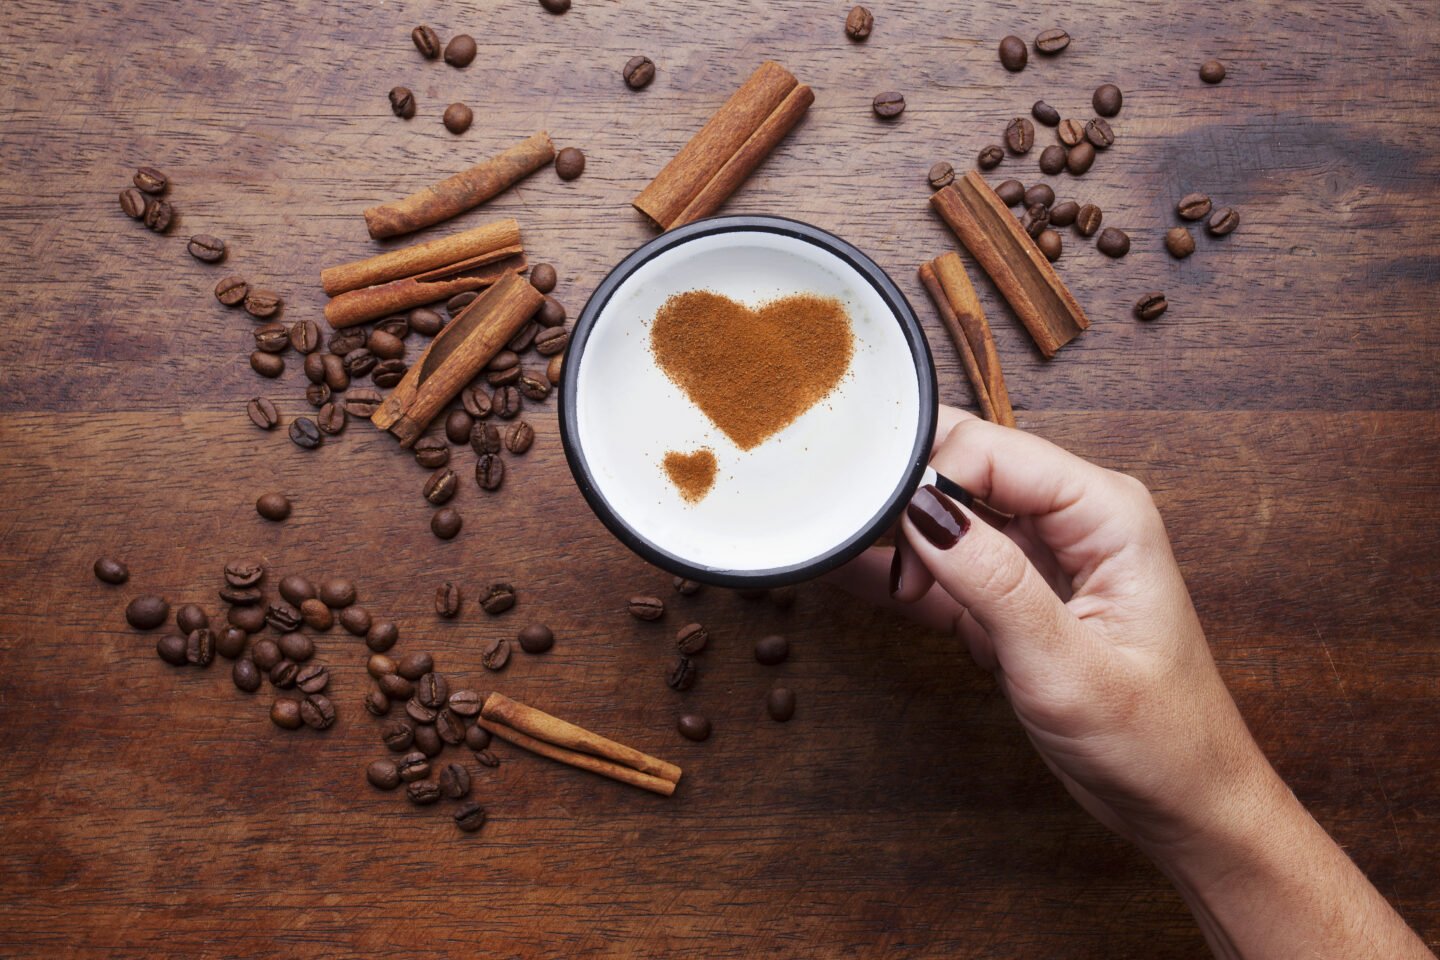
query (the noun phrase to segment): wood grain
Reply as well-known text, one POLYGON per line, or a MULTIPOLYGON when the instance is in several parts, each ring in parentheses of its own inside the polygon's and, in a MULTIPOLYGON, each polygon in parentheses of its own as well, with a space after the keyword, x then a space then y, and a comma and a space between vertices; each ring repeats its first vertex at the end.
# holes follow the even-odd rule
MULTIPOLYGON (((1084 120, 1091 89, 1112 80, 1126 91, 1115 144, 1083 179, 1049 178, 1061 196, 1098 203, 1135 244, 1117 263, 1068 234, 1059 271, 1094 323, 1049 365, 978 274, 1019 423, 1154 488, 1220 665, 1257 737, 1299 795, 1432 947, 1440 945, 1440 753, 1435 736, 1440 525, 1440 282, 1437 22, 1429 2, 1271 3, 1255 18, 1223 5, 1155 7, 1077 0, 1063 10, 1072 47, 1011 76, 995 62, 998 39, 1055 25, 1042 7, 1008 3, 955 10, 930 0, 874 4, 875 34, 859 45, 842 35, 847 3, 585 0, 556 18, 530 0, 333 6, 310 0, 185 7, 149 0, 66 4, 13 0, 0 30, 0 320, 7 345, 0 431, 0 726, 8 748, 0 785, 0 951, 9 956, 480 954, 490 956, 1197 957, 1205 948, 1183 906, 1154 868, 1081 814, 1031 751, 994 686, 952 644, 816 583, 786 612, 713 589, 682 599, 589 515, 560 454, 552 404, 526 411, 538 441, 491 497, 462 475, 463 534, 446 544, 430 536, 420 467, 365 423, 309 454, 247 423, 244 400, 270 394, 288 418, 306 410, 298 361, 273 385, 247 368, 252 322, 213 301, 215 279, 235 271, 284 295, 287 320, 321 319, 319 269, 391 248, 367 240, 362 210, 483 158, 540 128, 588 153, 585 176, 566 184, 544 169, 448 228, 516 216, 534 262, 554 261, 571 316, 617 259, 654 233, 628 202, 763 59, 775 58, 816 90, 815 106, 723 209, 789 215, 834 231, 868 251, 918 305, 917 260, 955 245, 927 207, 926 169, 939 158, 963 168, 1039 97, 1084 120), (667 800, 499 747, 503 765, 474 773, 492 819, 478 836, 364 784, 363 768, 381 752, 376 722, 362 712, 363 650, 339 629, 318 638, 342 717, 328 734, 279 732, 222 671, 172 671, 122 621, 126 598, 145 589, 208 606, 224 562, 248 555, 285 572, 355 576, 367 608, 400 621, 402 649, 428 649, 459 684, 498 688, 685 767, 684 784, 667 800), (1161 251, 1174 200, 1194 189, 1242 211, 1241 230, 1176 263, 1161 251), (140 162, 168 171, 179 222, 160 238, 121 216, 115 197, 140 162), (533 620, 555 628, 556 649, 489 675, 479 665, 480 642, 533 620), (672 631, 693 617, 711 629, 699 684, 682 698, 662 683, 672 631), (407 35, 417 22, 477 36, 482 52, 465 72, 419 58, 407 35), (210 269, 184 255, 185 238, 202 231, 229 241, 230 261, 210 269), (778 630, 792 638, 791 661, 767 670, 749 655, 754 637, 778 630), (494 580, 516 583, 521 603, 495 622, 473 604, 494 580), (444 579, 462 584, 468 603, 457 622, 436 620, 430 596, 444 579), (634 591, 674 598, 664 621, 635 623, 622 603, 634 591), (764 693, 782 679, 800 699, 788 726, 764 720, 764 693), (681 706, 712 716, 713 739, 690 745, 672 730, 681 706), (279 487, 296 501, 288 523, 260 522, 252 500, 279 487), (1164 289, 1172 307, 1160 323, 1136 324, 1128 309, 1148 289, 1164 289), (105 588, 89 572, 101 551, 129 561, 131 585, 105 588), (449 101, 468 100, 481 121, 458 139, 438 119, 449 101), (658 63, 652 87, 628 91, 619 68, 638 52, 658 63), (902 89, 909 107, 896 124, 873 118, 871 97, 902 89), (416 91, 416 119, 391 116, 385 93, 399 83, 416 91), (1198 64, 1213 55, 1230 71, 1220 88, 1198 82, 1198 64)), ((946 402, 970 405, 968 387, 939 322, 923 308, 946 402)), ((1034 160, 1008 158, 994 173, 1036 182, 1034 160)))

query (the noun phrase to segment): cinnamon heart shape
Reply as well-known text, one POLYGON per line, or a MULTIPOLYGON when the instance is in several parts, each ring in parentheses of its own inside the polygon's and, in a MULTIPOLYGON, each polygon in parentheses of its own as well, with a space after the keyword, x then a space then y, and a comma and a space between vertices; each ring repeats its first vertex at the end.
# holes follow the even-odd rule
POLYGON ((849 368, 854 348, 850 318, 839 300, 811 294, 798 294, 767 302, 755 310, 712 291, 695 290, 671 296, 655 315, 650 334, 651 350, 661 369, 715 425, 743 450, 750 450, 800 417, 834 389, 849 368))
POLYGON ((717 467, 716 457, 709 448, 703 448, 687 454, 671 450, 664 455, 663 466, 670 480, 677 488, 685 500, 691 503, 699 502, 707 494, 714 483, 717 467))

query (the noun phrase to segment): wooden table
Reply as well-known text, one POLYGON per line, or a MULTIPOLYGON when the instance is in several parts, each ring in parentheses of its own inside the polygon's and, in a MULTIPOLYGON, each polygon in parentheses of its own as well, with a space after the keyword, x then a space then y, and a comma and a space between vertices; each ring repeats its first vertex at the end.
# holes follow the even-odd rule
MULTIPOLYGON (((1156 870, 1080 812, 1033 754, 994 686, 949 638, 924 633, 815 584, 786 612, 713 589, 689 600, 619 545, 586 510, 560 454, 553 403, 527 412, 539 439, 496 497, 468 482, 471 454, 458 451, 465 532, 447 544, 430 535, 419 467, 363 422, 309 454, 250 425, 241 408, 256 392, 275 397, 287 419, 305 411, 297 359, 278 383, 259 381, 245 363, 252 324, 210 296, 222 273, 236 271, 283 293, 288 320, 320 318, 319 269, 371 253, 359 212, 464 166, 540 128, 588 153, 586 175, 567 184, 545 170, 452 227, 517 216, 533 257, 560 265, 558 296, 574 315, 611 264, 653 234, 626 202, 761 60, 775 57, 818 91, 810 116, 726 207, 806 219, 858 243, 891 272, 926 319, 946 402, 970 405, 969 388, 913 271, 955 241, 927 210, 926 169, 944 157, 963 169, 1038 97, 1084 119, 1093 87, 1113 79, 1126 91, 1115 144, 1082 180, 1056 179, 1059 194, 1096 202, 1135 239, 1131 255, 1111 262, 1067 232, 1060 271, 1095 322, 1048 364, 981 279, 1021 426, 1144 479, 1155 491, 1221 667, 1256 735, 1299 795, 1432 946, 1440 943, 1437 574, 1440 136, 1435 127, 1440 31, 1429 2, 1160 7, 1079 0, 1064 10, 1073 46, 1012 76, 997 65, 997 40, 1054 25, 1042 7, 877 0, 870 42, 846 41, 843 2, 580 1, 558 18, 529 0, 488 3, 14 3, 0 28, 0 288, 5 298, 0 585, 0 951, 11 956, 451 953, 490 956, 1195 957, 1205 949, 1187 911, 1156 870), (419 809, 364 784, 379 725, 361 710, 365 649, 338 629, 318 639, 342 718, 327 734, 281 732, 266 719, 270 693, 238 694, 223 661, 208 671, 169 669, 121 617, 128 597, 149 590, 216 609, 220 567, 236 557, 260 557, 273 571, 355 577, 365 607, 401 622, 401 650, 429 650, 457 683, 500 689, 682 764, 686 781, 669 801, 514 752, 475 780, 492 820, 478 836, 459 835, 442 808, 419 809), (1175 199, 1194 189, 1242 211, 1240 231, 1177 263, 1160 248, 1175 199), (122 217, 114 197, 141 162, 167 170, 180 223, 163 238, 122 217), (661 682, 671 632, 691 617, 713 630, 699 685, 682 698, 661 682), (479 644, 535 619, 556 628, 556 650, 487 676, 479 644), (419 22, 478 37, 481 56, 464 72, 417 57, 407 34, 419 22), (521 606, 495 623, 472 600, 492 580, 516 583, 521 606), (185 238, 204 231, 229 240, 229 263, 209 268, 186 257, 185 238), (763 718, 764 693, 780 680, 799 692, 799 713, 784 727, 763 718), (777 630, 793 639, 790 662, 767 670, 749 654, 754 637, 777 630), (634 623, 622 604, 635 591, 673 598, 660 625, 634 623), (624 88, 619 67, 637 51, 656 58, 659 78, 643 93, 624 88), (471 598, 458 622, 437 621, 431 592, 450 578, 471 598), (714 738, 691 745, 672 729, 682 704, 714 718, 714 738), (1128 309, 1148 289, 1165 289, 1173 306, 1159 323, 1137 324, 1128 309), (253 498, 278 487, 296 501, 287 524, 261 522, 253 498), (462 98, 476 107, 476 126, 457 139, 438 123, 444 104, 462 98), (107 588, 89 573, 99 553, 128 560, 131 584, 107 588), (421 110, 408 124, 390 115, 385 93, 396 83, 414 88, 421 110), (909 109, 895 124, 871 116, 872 95, 902 89, 909 109), (1230 70, 1221 87, 1200 84, 1196 68, 1214 55, 1230 70)), ((1034 155, 995 171, 1035 182, 1034 155)))

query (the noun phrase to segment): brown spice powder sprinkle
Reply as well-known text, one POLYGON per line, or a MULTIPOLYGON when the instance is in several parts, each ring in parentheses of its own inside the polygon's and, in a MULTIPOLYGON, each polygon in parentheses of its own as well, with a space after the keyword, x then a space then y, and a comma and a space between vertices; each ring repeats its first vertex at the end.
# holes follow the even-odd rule
POLYGON ((663 459, 663 465, 666 473, 686 501, 693 504, 701 500, 713 486, 717 470, 717 460, 710 448, 704 448, 688 454, 668 450, 663 459))

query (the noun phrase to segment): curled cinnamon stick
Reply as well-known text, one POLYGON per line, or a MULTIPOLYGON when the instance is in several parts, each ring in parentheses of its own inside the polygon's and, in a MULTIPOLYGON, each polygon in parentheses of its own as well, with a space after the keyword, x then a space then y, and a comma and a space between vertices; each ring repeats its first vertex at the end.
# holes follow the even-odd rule
POLYGON ((554 159, 555 151, 548 134, 542 131, 481 163, 400 200, 364 210, 368 232, 374 240, 406 234, 442 222, 483 203, 554 159))
POLYGON ((448 298, 462 292, 483 290, 507 274, 523 271, 527 265, 526 256, 516 247, 495 253, 503 259, 492 261, 488 255, 437 269, 428 273, 343 293, 331 300, 324 309, 324 316, 332 328, 339 329, 409 310, 414 307, 448 298))
POLYGON ((519 251, 522 245, 519 223, 512 218, 506 218, 444 237, 394 250, 351 263, 325 269, 321 274, 322 287, 327 295, 333 297, 346 292, 409 277, 477 258, 482 262, 492 262, 519 251))
POLYGON ((622 744, 615 742, 539 710, 517 702, 497 693, 487 694, 481 716, 553 744, 605 758, 639 771, 672 782, 678 782, 682 772, 679 767, 622 744))
POLYGON ((997 421, 996 412, 991 397, 989 387, 980 369, 973 347, 961 329, 959 323, 930 262, 925 262, 918 269, 919 278, 937 309, 954 342, 984 418, 993 422, 997 421))
POLYGON ((638 771, 631 768, 580 752, 566 749, 529 736, 504 724, 482 717, 475 719, 478 725, 500 738, 542 756, 668 797, 672 795, 677 785, 675 782, 638 771))
POLYGON ((777 63, 767 60, 747 80, 631 203, 664 230, 713 214, 802 117, 814 99, 812 91, 777 63))
POLYGON ((976 294, 958 254, 949 252, 921 266, 921 278, 954 342, 968 360, 966 367, 986 418, 1004 426, 1015 426, 1015 420, 991 331, 976 294))

